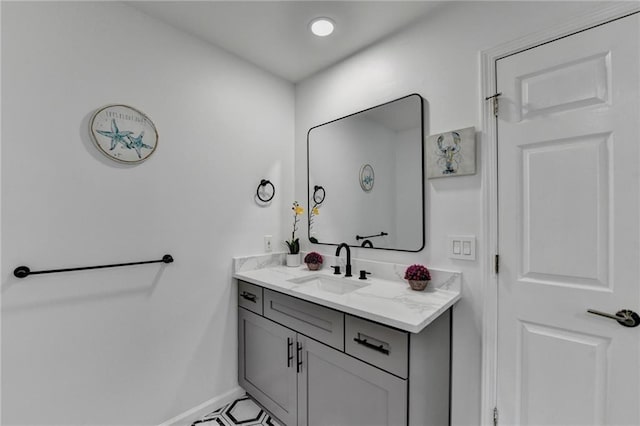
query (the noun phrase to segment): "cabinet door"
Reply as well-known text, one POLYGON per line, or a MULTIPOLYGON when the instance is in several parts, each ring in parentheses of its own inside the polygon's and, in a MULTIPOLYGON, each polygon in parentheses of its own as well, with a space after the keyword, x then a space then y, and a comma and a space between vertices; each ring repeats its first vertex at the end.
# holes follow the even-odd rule
POLYGON ((287 425, 295 425, 297 416, 297 403, 296 399, 297 391, 295 350, 296 333, 271 321, 239 307, 238 326, 239 350, 238 379, 241 386, 261 404, 275 416, 287 425))
POLYGON ((346 425, 353 426, 402 426, 407 424, 407 385, 406 381, 308 338, 298 335, 298 340, 302 345, 302 360, 301 370, 298 376, 298 426, 346 425))

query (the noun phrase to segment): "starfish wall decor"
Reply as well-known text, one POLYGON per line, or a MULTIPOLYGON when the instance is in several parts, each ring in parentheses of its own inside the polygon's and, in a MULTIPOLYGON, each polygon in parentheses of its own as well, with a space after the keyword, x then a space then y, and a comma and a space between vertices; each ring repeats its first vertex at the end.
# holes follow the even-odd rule
POLYGON ((108 105, 96 111, 90 122, 90 130, 94 143, 103 154, 116 161, 126 163, 137 163, 145 160, 155 151, 158 137, 155 126, 147 116, 134 108, 124 105, 108 105))

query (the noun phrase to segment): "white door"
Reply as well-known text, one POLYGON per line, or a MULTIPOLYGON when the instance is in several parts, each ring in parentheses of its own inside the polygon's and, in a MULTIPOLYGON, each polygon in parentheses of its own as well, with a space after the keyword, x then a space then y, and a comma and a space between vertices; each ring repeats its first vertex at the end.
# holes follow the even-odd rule
POLYGON ((624 327, 614 320, 588 313, 589 308, 613 314, 624 308, 640 312, 640 88, 640 15, 635 14, 496 61, 498 92, 502 92, 498 122, 499 247, 500 257, 498 300, 498 403, 499 425, 640 425, 640 328, 624 327))

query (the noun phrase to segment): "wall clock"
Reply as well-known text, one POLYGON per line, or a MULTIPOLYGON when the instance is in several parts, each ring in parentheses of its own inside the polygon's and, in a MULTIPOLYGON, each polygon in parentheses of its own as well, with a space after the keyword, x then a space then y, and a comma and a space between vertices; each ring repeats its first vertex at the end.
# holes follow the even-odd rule
POLYGON ((155 151, 158 140, 158 134, 154 124, 143 112, 126 105, 115 104, 105 106, 97 110, 90 119, 90 133, 94 143, 102 154, 116 161, 124 163, 138 163, 144 161, 155 151))
POLYGON ((366 164, 361 167, 360 171, 359 176, 360 185, 363 191, 367 192, 371 191, 374 185, 374 170, 370 164, 366 164))

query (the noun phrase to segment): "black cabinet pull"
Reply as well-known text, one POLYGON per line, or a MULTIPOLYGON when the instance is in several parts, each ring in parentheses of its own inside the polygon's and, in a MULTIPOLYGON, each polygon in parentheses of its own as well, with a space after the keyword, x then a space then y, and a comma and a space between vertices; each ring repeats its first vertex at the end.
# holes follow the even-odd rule
POLYGON ((243 291, 240 296, 247 300, 252 302, 255 303, 257 302, 257 296, 251 293, 250 293, 243 291))
POLYGON ((293 359, 293 355, 292 351, 293 341, 290 337, 287 337, 287 368, 291 367, 291 362, 293 359))
POLYGON ((300 342, 297 342, 297 373, 300 373, 302 364, 302 346, 300 342))
POLYGON ((383 344, 379 345, 375 345, 370 343, 365 339, 354 338, 353 340, 357 343, 364 346, 369 348, 380 352, 386 355, 389 355, 389 350, 384 348, 383 344))

